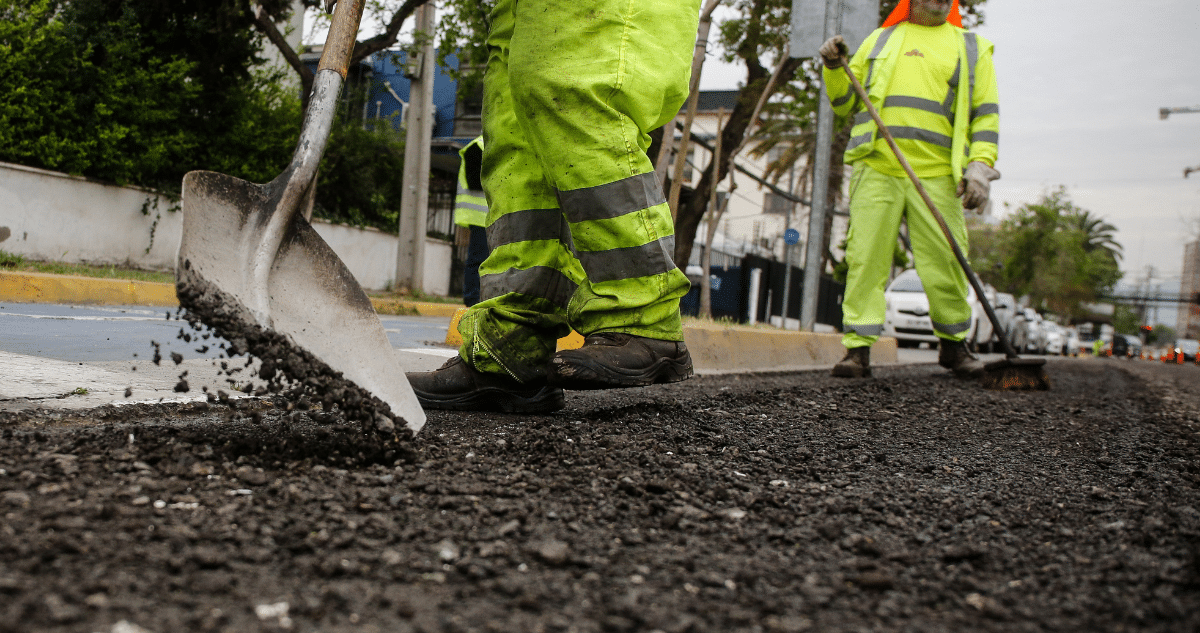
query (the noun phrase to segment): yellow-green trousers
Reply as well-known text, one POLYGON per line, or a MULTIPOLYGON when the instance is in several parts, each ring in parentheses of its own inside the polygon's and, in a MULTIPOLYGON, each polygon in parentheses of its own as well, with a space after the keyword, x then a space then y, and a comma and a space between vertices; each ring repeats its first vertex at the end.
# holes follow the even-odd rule
POLYGON ((679 302, 690 284, 673 262, 674 226, 659 182, 647 154, 649 132, 673 119, 686 98, 700 0, 497 0, 491 15, 488 64, 484 84, 483 134, 485 141, 482 181, 488 200, 488 242, 493 251, 481 266, 481 300, 460 320, 461 356, 478 371, 506 374, 524 383, 540 379, 559 339, 573 328, 585 336, 596 331, 613 331, 664 340, 682 341, 679 302))
MULTIPOLYGON (((884 293, 891 267, 901 219, 907 222, 915 266, 929 300, 930 316, 935 334, 943 340, 960 341, 966 339, 971 323, 971 308, 968 302, 968 281, 949 244, 912 182, 905 176, 890 176, 859 163, 854 169, 850 187, 850 223, 846 255, 848 270, 843 306, 843 343, 846 348, 870 346, 878 339, 884 323, 886 307, 884 293)), ((956 183, 951 175, 921 179, 922 184, 938 208, 963 252, 967 253, 967 234, 961 203, 956 195, 956 183)))

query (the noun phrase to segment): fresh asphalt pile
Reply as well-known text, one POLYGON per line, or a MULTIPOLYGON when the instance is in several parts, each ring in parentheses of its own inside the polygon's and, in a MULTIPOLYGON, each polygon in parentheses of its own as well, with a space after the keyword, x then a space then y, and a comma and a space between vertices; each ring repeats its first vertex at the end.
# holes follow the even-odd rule
POLYGON ((80 416, 32 412, 0 418, 0 631, 663 631, 1179 631, 1200 629, 1200 374, 1200 368, 1091 359, 1049 363, 1054 389, 1048 392, 992 393, 926 366, 877 369, 874 379, 836 381, 819 373, 697 379, 677 385, 616 392, 570 393, 566 411, 550 416, 435 413, 412 445, 387 445, 339 415, 292 409, 267 399, 97 410, 80 416))

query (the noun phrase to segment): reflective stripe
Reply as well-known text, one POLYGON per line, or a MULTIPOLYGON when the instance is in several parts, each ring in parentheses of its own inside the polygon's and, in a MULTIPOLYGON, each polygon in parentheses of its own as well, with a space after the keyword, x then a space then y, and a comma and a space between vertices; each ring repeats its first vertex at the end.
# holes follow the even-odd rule
POLYGON ((892 25, 884 30, 879 37, 871 51, 869 58, 874 59, 879 57, 890 38, 898 25, 892 25))
POLYGON ((571 223, 599 220, 613 219, 633 212, 649 208, 667 202, 655 172, 647 172, 602 185, 580 189, 557 192, 559 202, 571 223))
POLYGON ((676 268, 672 255, 675 241, 673 235, 639 246, 613 249, 604 251, 580 251, 576 254, 590 280, 594 283, 644 277, 664 273, 676 268))
POLYGON ((972 119, 982 116, 990 115, 994 114, 999 115, 999 105, 994 103, 986 103, 982 104, 971 113, 972 119))
POLYGON ((921 141, 947 148, 952 148, 952 137, 934 132, 914 127, 902 126, 889 126, 889 130, 895 139, 905 139, 921 141))
POLYGON ((860 146, 873 141, 874 136, 873 131, 851 138, 847 146, 847 150, 853 149, 860 146))
POLYGON ((846 104, 855 96, 855 92, 853 90, 849 90, 843 95, 835 99, 831 102, 833 107, 837 108, 846 104))
POLYGON ((553 268, 541 266, 537 266, 526 269, 509 269, 503 273, 489 274, 481 276, 481 301, 511 293, 515 293, 542 298, 551 301, 556 305, 565 308, 574 294, 578 286, 561 272, 553 268))
POLYGON ((853 123, 855 126, 872 121, 873 119, 868 111, 860 111, 854 115, 853 119, 853 123))
POLYGON ((943 104, 927 99, 917 97, 905 96, 887 96, 884 102, 884 107, 900 107, 916 109, 936 114, 944 115, 948 115, 944 108, 943 104))
POLYGON ((879 37, 869 56, 870 61, 868 65, 868 70, 866 78, 863 84, 864 89, 869 95, 872 83, 874 66, 876 58, 880 55, 898 25, 894 25, 884 30, 879 37))
POLYGON ((973 96, 975 85, 975 77, 978 58, 978 43, 976 35, 968 31, 964 35, 965 45, 968 63, 969 88, 967 104, 973 104, 973 96))
POLYGON ((843 332, 853 332, 858 335, 863 336, 879 336, 882 334, 883 324, 847 324, 843 323, 843 332))
POLYGON ((497 218, 488 228, 488 241, 490 248, 494 249, 507 244, 529 241, 559 240, 571 248, 571 236, 568 224, 560 209, 534 209, 505 214, 497 218))
POLYGON ((955 119, 955 114, 954 109, 956 97, 956 92, 952 87, 947 93, 947 95, 941 106, 945 115, 950 122, 952 127, 955 119))
POLYGON ((459 201, 456 201, 455 209, 463 209, 480 211, 485 213, 489 210, 486 204, 480 204, 463 200, 459 201))
POLYGON ((967 331, 970 326, 970 321, 952 324, 942 324, 931 320, 933 326, 936 331, 951 335, 955 335, 967 331))
POLYGON ((998 145, 998 132, 992 131, 979 131, 972 134, 971 138, 971 142, 988 142, 998 145))

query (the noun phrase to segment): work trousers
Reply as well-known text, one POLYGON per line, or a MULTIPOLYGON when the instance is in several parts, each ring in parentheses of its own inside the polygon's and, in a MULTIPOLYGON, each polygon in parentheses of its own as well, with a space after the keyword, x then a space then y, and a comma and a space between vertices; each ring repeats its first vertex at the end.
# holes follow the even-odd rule
MULTIPOLYGON (((930 316, 935 334, 940 338, 955 341, 964 340, 970 328, 972 311, 968 301, 968 281, 944 235, 913 184, 906 176, 889 176, 859 163, 854 169, 850 187, 850 223, 846 254, 848 272, 843 304, 843 343, 847 349, 872 345, 882 332, 886 309, 884 292, 891 268, 901 220, 907 223, 916 269, 929 300, 930 316)), ((967 234, 961 203, 956 195, 956 183, 951 175, 920 179, 965 255, 967 251, 967 234)))
POLYGON ((481 266, 481 300, 460 320, 461 356, 478 371, 506 374, 524 383, 543 379, 557 339, 574 329, 584 335, 599 331, 619 332, 663 340, 683 340, 678 303, 690 285, 673 261, 673 222, 648 155, 649 131, 670 122, 686 99, 700 0, 497 0, 491 14, 488 65, 484 82, 482 182, 489 206, 487 235, 491 253, 481 266))

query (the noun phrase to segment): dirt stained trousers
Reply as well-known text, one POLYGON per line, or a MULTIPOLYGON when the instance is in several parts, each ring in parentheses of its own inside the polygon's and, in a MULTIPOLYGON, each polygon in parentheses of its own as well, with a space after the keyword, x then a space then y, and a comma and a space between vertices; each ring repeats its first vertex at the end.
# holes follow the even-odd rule
MULTIPOLYGON (((968 281, 944 235, 913 184, 907 177, 888 175, 861 164, 855 166, 850 185, 850 227, 847 242, 846 260, 849 265, 843 305, 843 344, 847 349, 872 345, 882 332, 886 309, 884 291, 890 271, 901 218, 907 222, 916 268, 929 300, 931 321, 937 337, 954 341, 964 340, 970 328, 972 312, 968 300, 968 281)), ((963 251, 967 253, 967 234, 960 200, 956 196, 956 183, 951 175, 920 179, 963 251)))
POLYGON ((649 132, 673 119, 686 98, 700 0, 498 0, 492 10, 483 112, 485 146, 482 179, 488 199, 488 242, 493 251, 481 267, 481 300, 460 320, 461 356, 478 371, 507 374, 524 383, 541 379, 559 338, 574 329, 585 336, 596 331, 614 331, 663 340, 682 341, 679 301, 690 285, 673 261, 674 233, 669 209, 647 154, 649 132))

